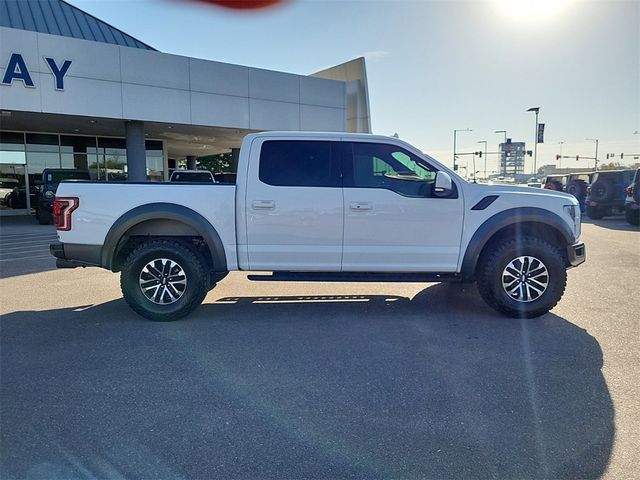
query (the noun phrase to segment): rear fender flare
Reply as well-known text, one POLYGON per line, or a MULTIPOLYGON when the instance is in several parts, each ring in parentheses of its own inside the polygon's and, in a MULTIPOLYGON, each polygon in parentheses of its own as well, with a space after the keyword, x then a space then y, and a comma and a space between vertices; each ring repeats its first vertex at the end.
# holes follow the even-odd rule
POLYGON ((227 271, 227 263, 223 243, 218 233, 208 220, 195 211, 183 206, 167 203, 153 203, 137 207, 127 212, 117 219, 107 233, 101 254, 101 261, 102 267, 113 271, 115 255, 118 250, 125 235, 132 227, 149 220, 168 220, 183 223, 199 234, 204 240, 208 246, 215 270, 220 272, 227 271))

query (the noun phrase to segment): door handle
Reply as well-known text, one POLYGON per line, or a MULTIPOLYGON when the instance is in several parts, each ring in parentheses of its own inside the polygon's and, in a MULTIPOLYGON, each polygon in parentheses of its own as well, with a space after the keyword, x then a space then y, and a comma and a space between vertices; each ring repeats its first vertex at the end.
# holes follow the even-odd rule
POLYGON ((372 210, 373 206, 371 202, 352 202, 350 205, 351 210, 357 211, 364 210, 372 210))
POLYGON ((274 209, 275 207, 275 201, 271 200, 256 200, 252 201, 252 208, 255 209, 274 209))

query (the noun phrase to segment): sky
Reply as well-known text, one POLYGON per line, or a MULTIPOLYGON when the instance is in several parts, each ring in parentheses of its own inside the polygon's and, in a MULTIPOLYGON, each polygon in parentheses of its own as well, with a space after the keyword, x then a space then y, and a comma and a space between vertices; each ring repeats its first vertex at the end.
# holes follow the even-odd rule
MULTIPOLYGON (((574 157, 562 160, 562 167, 593 167, 593 160, 575 160, 575 155, 594 157, 596 143, 588 139, 599 139, 598 158, 606 162, 606 153, 625 154, 622 164, 635 163, 630 154, 640 154, 640 111, 640 1, 596 0, 438 0, 289 0, 277 7, 250 13, 238 13, 197 0, 67 0, 73 4, 163 52, 300 74, 309 74, 363 55, 366 59, 373 133, 398 136, 451 166, 454 129, 471 128, 473 132, 458 132, 457 152, 469 152, 485 148, 477 142, 488 141, 488 152, 496 151, 504 136, 493 131, 506 130, 513 141, 527 141, 527 149, 533 149, 536 117, 526 109, 540 106, 540 122, 545 124, 545 144, 539 144, 537 165, 556 164, 556 153, 574 157)), ((497 170, 497 156, 488 156, 488 170, 497 170)), ((532 160, 527 160, 526 171, 532 171, 532 160)), ((472 157, 463 157, 462 164, 472 157)))

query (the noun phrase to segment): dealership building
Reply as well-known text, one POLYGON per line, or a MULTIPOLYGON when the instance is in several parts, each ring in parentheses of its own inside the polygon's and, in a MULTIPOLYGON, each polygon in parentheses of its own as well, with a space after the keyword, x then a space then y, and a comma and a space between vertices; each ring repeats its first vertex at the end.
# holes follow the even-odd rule
POLYGON ((310 75, 298 75, 163 53, 62 0, 0 0, 0 215, 30 214, 35 193, 45 168, 70 168, 87 169, 94 180, 166 181, 171 170, 182 164, 194 169, 197 157, 230 151, 235 162, 242 137, 251 132, 275 130, 370 132, 370 118, 365 64, 363 57, 310 75))

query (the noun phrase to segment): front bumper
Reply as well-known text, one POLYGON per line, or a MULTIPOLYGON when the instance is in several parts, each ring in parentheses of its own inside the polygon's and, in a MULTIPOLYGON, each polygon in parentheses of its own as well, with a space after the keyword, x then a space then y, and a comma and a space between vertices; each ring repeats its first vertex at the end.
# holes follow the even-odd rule
POLYGON ((567 252, 569 264, 570 267, 575 267, 585 262, 586 258, 586 248, 584 242, 579 242, 574 244, 567 247, 567 252))
POLYGON ((101 266, 101 246, 97 245, 69 244, 57 241, 50 244, 50 252, 56 259, 56 266, 59 268, 71 268, 93 266, 101 266))

